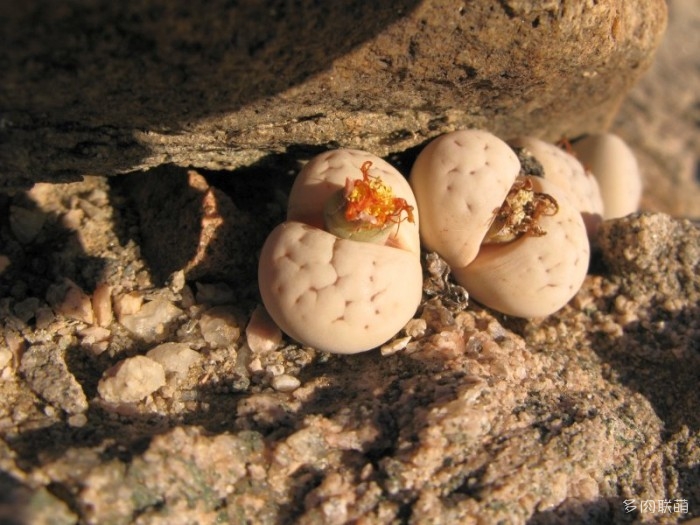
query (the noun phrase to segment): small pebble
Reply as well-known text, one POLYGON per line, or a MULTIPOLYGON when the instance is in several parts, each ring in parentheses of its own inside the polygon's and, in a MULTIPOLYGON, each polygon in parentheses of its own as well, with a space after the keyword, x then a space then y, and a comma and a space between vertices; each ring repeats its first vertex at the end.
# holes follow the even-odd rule
POLYGON ((213 348, 224 347, 234 343, 240 338, 240 329, 235 315, 233 311, 230 307, 222 306, 215 306, 202 314, 199 322, 200 330, 205 341, 213 348))
POLYGON ((252 373, 261 372, 263 369, 262 363, 260 357, 256 357, 252 359, 248 365, 248 370, 252 373))
POLYGON ((49 306, 43 306, 39 307, 35 313, 35 321, 37 330, 44 330, 48 329, 51 324, 55 321, 56 317, 53 311, 49 306))
POLYGON ((67 421, 68 425, 75 428, 79 428, 84 427, 87 423, 88 419, 85 413, 79 413, 68 416, 67 421))
POLYGON ((32 210, 17 206, 10 206, 10 227, 13 234, 21 244, 29 244, 36 238, 43 227, 46 217, 44 213, 39 210, 33 209, 32 210))
POLYGON ((173 373, 181 377, 186 376, 191 366, 196 363, 202 360, 202 355, 190 348, 188 344, 182 343, 173 343, 172 342, 158 345, 147 352, 146 356, 162 365, 166 373, 173 373))
POLYGON ((37 311, 41 303, 39 299, 35 297, 29 297, 15 304, 14 309, 15 315, 25 323, 31 319, 35 317, 37 311))
POLYGON ((78 333, 81 337, 81 343, 85 345, 91 345, 99 342, 106 341, 110 337, 111 333, 108 329, 98 326, 90 326, 82 329, 78 330, 78 333))
POLYGON ((261 353, 268 352, 277 348, 282 340, 282 333, 278 326, 276 325, 263 306, 258 306, 253 312, 250 320, 246 328, 246 338, 249 346, 254 353, 261 353))
POLYGON ((123 316, 133 315, 139 311, 143 303, 143 296, 137 292, 128 292, 130 293, 121 294, 116 297, 114 301, 114 310, 120 323, 123 316))
POLYGON ((285 369, 283 365, 279 364, 274 364, 266 367, 265 369, 267 373, 274 377, 284 375, 285 369))
POLYGON ((184 287, 186 282, 185 278, 185 274, 184 270, 179 270, 170 274, 168 281, 168 286, 171 291, 175 293, 180 293, 184 287))
POLYGON ((52 306, 57 313, 71 319, 83 322, 88 324, 92 324, 94 320, 94 316, 90 297, 75 283, 67 278, 60 284, 55 284, 49 287, 46 298, 48 303, 52 306))
POLYGON ((142 400, 160 388, 165 385, 165 370, 161 364, 145 356, 135 356, 126 359, 106 370, 98 384, 98 393, 106 401, 112 403, 134 403, 142 400))
POLYGON ((34 344, 23 353, 20 363, 19 369, 30 389, 49 404, 59 408, 70 414, 83 412, 87 410, 88 404, 87 398, 83 391, 82 386, 72 374, 64 358, 64 352, 58 350, 54 344, 34 344))
POLYGON ((299 379, 293 376, 287 374, 284 374, 273 377, 271 384, 274 389, 280 392, 291 392, 297 389, 301 384, 299 379))
POLYGON ((184 308, 188 309, 196 304, 196 300, 193 292, 190 286, 185 284, 180 292, 181 296, 181 304, 184 308))
POLYGON ((392 355, 406 348, 411 339, 410 335, 405 337, 399 338, 391 341, 382 346, 380 350, 382 356, 387 356, 392 355))
POLYGON ((4 334, 7 348, 11 353, 15 360, 15 363, 19 363, 20 360, 24 352, 25 346, 25 340, 20 334, 13 330, 6 328, 4 334))
POLYGON ((81 227, 82 221, 85 216, 84 210, 77 209, 72 209, 66 212, 61 216, 60 221, 61 224, 64 228, 75 231, 79 231, 81 227))
POLYGON ((427 329, 427 323, 425 319, 420 318, 416 319, 412 319, 405 325, 404 331, 407 335, 411 337, 416 338, 422 337, 425 333, 427 329))
POLYGON ((93 292, 92 301, 92 306, 96 324, 102 327, 107 327, 113 322, 113 314, 111 300, 111 286, 106 283, 99 283, 93 292))
POLYGON ((119 322, 132 333, 146 341, 151 342, 163 339, 166 334, 167 325, 173 322, 183 312, 170 302, 160 299, 156 299, 144 304, 138 312, 131 315, 122 315, 119 322))
POLYGON ((11 363, 13 356, 12 352, 8 348, 2 347, 0 349, 0 370, 6 368, 11 363))

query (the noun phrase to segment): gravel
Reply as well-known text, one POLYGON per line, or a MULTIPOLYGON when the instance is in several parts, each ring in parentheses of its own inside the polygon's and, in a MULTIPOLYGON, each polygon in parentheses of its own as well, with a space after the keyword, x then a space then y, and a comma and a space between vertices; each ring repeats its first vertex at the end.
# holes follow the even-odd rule
MULTIPOLYGON (((697 213, 697 182, 692 179, 697 139, 689 105, 698 96, 681 96, 674 81, 672 104, 651 106, 664 92, 666 74, 639 86, 618 117, 617 128, 634 143, 652 177, 644 198, 648 212, 605 223, 599 232, 589 273, 580 292, 561 310, 548 318, 526 321, 497 314, 479 305, 454 283, 439 256, 423 253, 424 299, 414 318, 382 349, 354 356, 329 355, 293 342, 270 325, 255 296, 254 246, 284 214, 279 205, 289 187, 288 160, 265 191, 246 174, 232 174, 223 191, 201 190, 225 210, 235 209, 225 199, 237 202, 234 229, 246 224, 246 247, 219 245, 216 254, 233 253, 238 285, 177 268, 161 281, 142 252, 143 239, 157 239, 160 230, 148 231, 128 184, 95 176, 72 184, 38 185, 28 192, 0 196, 0 523, 67 524, 246 523, 266 524, 399 523, 675 523, 700 516, 700 421, 696 394, 700 376, 700 231, 697 224, 677 217, 697 213), (671 512, 650 512, 648 503, 671 502, 671 512), (674 103, 684 109, 674 125, 674 103)), ((196 176, 174 167, 167 176, 197 179, 202 186, 226 178, 222 173, 196 176)), ((683 2, 673 1, 671 23, 684 25, 683 2)), ((201 218, 179 211, 178 224, 199 224, 201 218)), ((200 246, 182 246, 192 254, 207 254, 200 246)), ((661 71, 669 67, 669 53, 662 50, 661 71)), ((679 31, 674 38, 690 39, 692 32, 679 31)))
MULTIPOLYGON (((236 289, 218 281, 198 282, 178 273, 156 285, 134 242, 118 235, 125 230, 138 240, 138 218, 123 206, 82 218, 84 226, 106 237, 90 241, 95 252, 75 252, 75 243, 31 245, 32 252, 59 263, 73 257, 101 257, 103 265, 65 265, 38 284, 27 276, 28 249, 12 243, 11 231, 0 229, 12 260, 0 277, 1 290, 19 292, 16 282, 26 282, 23 293, 3 294, 0 424, 2 471, 18 483, 35 523, 55 514, 57 522, 104 523, 248 522, 261 523, 476 523, 629 522, 650 516, 625 512, 624 499, 688 501, 689 512, 653 517, 661 524, 692 516, 699 504, 700 420, 691 395, 698 383, 700 327, 698 269, 699 229, 690 222, 648 212, 603 224, 590 272, 580 293, 564 308, 549 318, 527 321, 496 314, 466 297, 434 254, 424 254, 425 290, 423 305, 400 333, 380 350, 354 356, 329 355, 295 343, 278 332, 257 303, 237 299, 236 289), (75 315, 88 307, 100 316, 75 315)), ((61 219, 61 206, 79 206, 81 197, 107 185, 105 179, 91 178, 83 184, 42 189, 38 208, 50 210, 44 228, 61 219)), ((110 200, 126 199, 114 185, 110 200)))

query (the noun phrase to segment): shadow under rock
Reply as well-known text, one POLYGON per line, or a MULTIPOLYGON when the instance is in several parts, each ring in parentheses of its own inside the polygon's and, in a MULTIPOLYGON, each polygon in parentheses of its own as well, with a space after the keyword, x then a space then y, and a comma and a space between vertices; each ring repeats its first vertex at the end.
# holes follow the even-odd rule
POLYGON ((21 469, 28 471, 62 457, 70 450, 95 449, 99 450, 99 458, 102 463, 114 458, 127 463, 135 456, 145 451, 153 438, 172 427, 172 423, 162 416, 154 415, 115 416, 98 407, 92 406, 85 413, 88 422, 82 427, 74 427, 62 420, 46 427, 24 431, 15 436, 4 438, 16 455, 16 463, 21 469))
MULTIPOLYGON (((658 304, 650 308, 652 317, 642 322, 633 322, 624 326, 623 335, 616 337, 601 333, 590 334, 592 347, 603 361, 610 365, 611 380, 622 384, 637 392, 649 401, 657 415, 664 423, 663 439, 667 441, 682 433, 686 427, 691 437, 685 446, 692 447, 693 436, 700 432, 700 413, 697 408, 697 394, 700 383, 700 340, 697 335, 700 324, 700 307, 691 307, 677 311, 667 311, 658 304)), ((682 450, 676 450, 677 457, 669 468, 678 470, 678 495, 673 499, 686 499, 690 510, 700 508, 700 470, 677 465, 689 461, 682 450)))
MULTIPOLYGON (((6 89, 0 89, 14 141, 43 155, 72 148, 63 170, 64 179, 87 172, 97 156, 104 173, 115 173, 139 165, 148 154, 133 134, 135 130, 170 134, 187 133, 186 124, 212 116, 235 111, 255 101, 283 92, 330 67, 334 60, 350 52, 414 9, 419 0, 401 0, 390 3, 364 3, 348 0, 333 2, 270 0, 265 2, 217 0, 213 2, 172 2, 168 0, 146 0, 139 2, 115 2, 108 0, 78 0, 68 3, 41 0, 32 2, 4 2, 0 4, 0 34, 4 43, 2 58, 6 89), (43 140, 49 128, 62 139, 43 140)), ((11 166, 41 173, 40 161, 27 152, 17 153, 18 145, 6 150, 8 171, 11 166)))
MULTIPOLYGON (((162 286, 173 272, 185 269, 187 280, 224 280, 238 290, 246 289, 257 280, 257 255, 269 231, 285 219, 286 201, 293 181, 301 166, 300 162, 327 148, 297 145, 284 154, 269 154, 253 164, 230 171, 190 170, 172 165, 165 165, 146 171, 109 178, 113 202, 123 203, 128 209, 117 215, 116 229, 123 245, 130 241, 136 242, 157 286, 162 286), (213 192, 214 199, 205 202, 206 192, 213 192)), ((256 296, 255 290, 246 294, 256 296)))
POLYGON ((104 259, 86 254, 81 245, 75 232, 63 226, 57 217, 42 211, 29 194, 24 192, 19 192, 11 196, 0 192, 0 253, 9 257, 10 265, 0 273, 0 298, 12 297, 19 302, 27 298, 37 298, 42 302, 50 285, 61 283, 66 278, 77 283, 85 291, 90 293, 99 281, 106 266, 104 259))
MULTIPOLYGON (((165 165, 143 172, 137 172, 109 179, 114 204, 129 208, 115 215, 120 242, 124 245, 131 240, 140 246, 142 255, 157 285, 163 285, 172 273, 185 267, 187 280, 225 281, 247 298, 257 301, 257 255, 269 232, 286 218, 287 200, 295 178, 305 162, 338 144, 322 145, 296 144, 289 147, 285 153, 269 154, 250 165, 230 171, 195 170, 205 180, 206 190, 190 179, 190 170, 172 165, 165 165), (205 191, 213 191, 222 220, 213 233, 205 231, 208 218, 203 207, 205 191), (206 241, 206 247, 199 246, 206 241)), ((416 147, 391 156, 388 160, 406 176, 420 148, 416 147)))
POLYGON ((600 358, 610 365, 615 376, 614 380, 640 393, 650 402, 659 418, 664 422, 665 432, 669 437, 687 426, 692 434, 700 431, 700 413, 697 409, 697 389, 700 382, 700 341, 697 337, 697 332, 700 327, 700 307, 691 307, 676 311, 667 311, 659 305, 654 305, 648 310, 653 313, 647 321, 629 323, 624 326, 622 335, 618 337, 599 332, 590 334, 591 345, 600 358))

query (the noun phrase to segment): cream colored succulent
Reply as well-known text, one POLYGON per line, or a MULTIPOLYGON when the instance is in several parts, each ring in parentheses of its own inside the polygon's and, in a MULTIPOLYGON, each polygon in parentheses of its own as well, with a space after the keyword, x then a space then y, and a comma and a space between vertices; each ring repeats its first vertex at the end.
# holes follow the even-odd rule
POLYGON ((578 158, 584 166, 592 172, 598 183, 604 206, 603 219, 610 219, 623 217, 638 210, 642 192, 642 180, 638 164, 634 154, 627 144, 619 137, 610 133, 604 133, 589 136, 574 143, 572 147, 578 158))
POLYGON ((574 155, 555 145, 536 138, 523 136, 509 141, 511 146, 523 150, 521 154, 531 154, 539 163, 543 169, 542 177, 552 182, 561 188, 582 215, 590 238, 594 236, 603 218, 604 206, 597 180, 584 167, 574 155))
POLYGON ((494 211, 502 205, 520 170, 520 164, 516 155, 508 145, 490 133, 480 130, 461 130, 442 135, 430 142, 421 152, 414 163, 409 180, 414 192, 421 215, 420 234, 425 247, 440 254, 450 266, 458 268, 468 265, 475 257, 494 217, 494 211))
POLYGON ((342 149, 326 152, 312 159, 299 174, 290 193, 287 221, 275 228, 264 243, 259 260, 259 286, 264 305, 272 318, 285 333, 300 342, 325 351, 347 354, 365 351, 381 345, 398 332, 416 311, 422 295, 422 271, 419 258, 418 213, 415 199, 408 183, 392 166, 372 154, 356 150, 342 149))
POLYGON ((425 246, 438 252, 451 266, 456 280, 478 301, 506 314, 529 318, 549 315, 565 305, 579 289, 587 272, 590 248, 582 215, 561 188, 539 177, 519 176, 520 164, 514 152, 507 144, 488 132, 477 130, 465 130, 446 134, 434 140, 420 153, 413 167, 410 178, 421 214, 420 235, 425 246))
POLYGON ((552 197, 557 204, 557 213, 541 215, 537 220, 543 235, 525 234, 510 242, 483 245, 476 259, 466 267, 453 269, 454 278, 469 291, 470 296, 483 304, 508 315, 527 318, 547 316, 563 307, 579 290, 585 278, 589 266, 590 250, 586 229, 581 215, 562 190, 548 180, 537 177, 527 177, 532 183, 534 190, 552 197))
POLYGON ((336 149, 319 154, 308 162, 296 178, 290 193, 288 204, 287 220, 299 221, 322 229, 326 227, 325 220, 326 206, 338 192, 345 188, 348 180, 353 181, 364 177, 363 167, 367 162, 371 163, 369 175, 382 181, 393 193, 398 198, 406 201, 406 205, 412 208, 413 222, 406 220, 400 223, 399 227, 387 229, 388 237, 388 244, 417 253, 420 252, 418 213, 415 197, 409 183, 394 167, 382 159, 368 152, 352 149, 336 149))

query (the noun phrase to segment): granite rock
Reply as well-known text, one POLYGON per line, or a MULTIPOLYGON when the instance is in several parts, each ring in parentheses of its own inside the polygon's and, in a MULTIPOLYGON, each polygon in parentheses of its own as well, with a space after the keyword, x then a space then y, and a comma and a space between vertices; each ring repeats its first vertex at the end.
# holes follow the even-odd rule
MULTIPOLYGON (((205 336, 200 323, 211 312, 210 293, 188 294, 189 284, 161 288, 125 269, 107 273, 107 284, 143 295, 147 305, 166 301, 180 311, 167 332, 169 343, 188 346, 202 358, 176 381, 160 381, 145 393, 104 403, 104 380, 122 363, 139 361, 152 345, 113 321, 107 348, 100 355, 77 350, 82 323, 58 315, 47 330, 12 316, 22 299, 9 294, 0 303, 0 344, 10 344, 17 334, 30 345, 19 374, 9 371, 0 383, 0 463, 1 471, 27 484, 27 497, 40 503, 43 515, 65 504, 81 523, 171 523, 175 517, 185 523, 250 522, 265 524, 394 523, 629 523, 649 521, 668 525, 696 516, 700 503, 700 422, 694 397, 700 368, 697 253, 699 230, 692 222, 645 212, 602 224, 598 238, 599 249, 581 290, 565 308, 547 318, 528 321, 496 314, 444 285, 450 279, 437 260, 426 260, 426 296, 415 318, 398 334, 396 351, 345 356, 327 355, 284 338, 275 350, 256 350, 243 331, 225 347, 205 336), (77 418, 54 408, 65 406, 65 396, 49 396, 32 378, 52 366, 63 345, 70 351, 71 383, 79 383, 89 403, 77 418), (625 501, 675 501, 679 510, 653 516, 640 510, 626 512, 625 501)), ((119 260, 118 267, 137 267, 138 252, 116 243, 95 242, 88 254, 119 260)), ((115 227, 109 218, 129 212, 123 207, 84 219, 90 232, 115 227)), ((21 249, 70 253, 71 247, 47 240, 12 249, 13 262, 21 249)), ((24 268, 11 263, 0 277, 0 292, 7 289, 24 268)), ((0 224, 2 240, 10 239, 9 224, 0 224)), ((216 308, 240 306, 235 293, 224 296, 235 303, 216 308)), ((84 191, 80 184, 55 191, 84 191)), ((139 372, 121 379, 133 383, 139 372)), ((246 326, 245 313, 237 326, 246 326)))
POLYGON ((110 175, 153 167, 165 163, 213 169, 231 169, 287 153, 298 156, 312 148, 340 145, 369 150, 382 156, 415 146, 440 133, 460 127, 484 127, 504 137, 530 133, 550 139, 603 130, 610 123, 625 94, 649 65, 666 25, 666 3, 662 0, 578 2, 424 0, 403 0, 389 4, 326 3, 289 1, 178 3, 157 0, 123 3, 100 0, 82 0, 68 4, 45 1, 3 3, 0 9, 2 83, 0 87, 0 188, 27 185, 36 180, 62 181, 93 173, 110 175))

